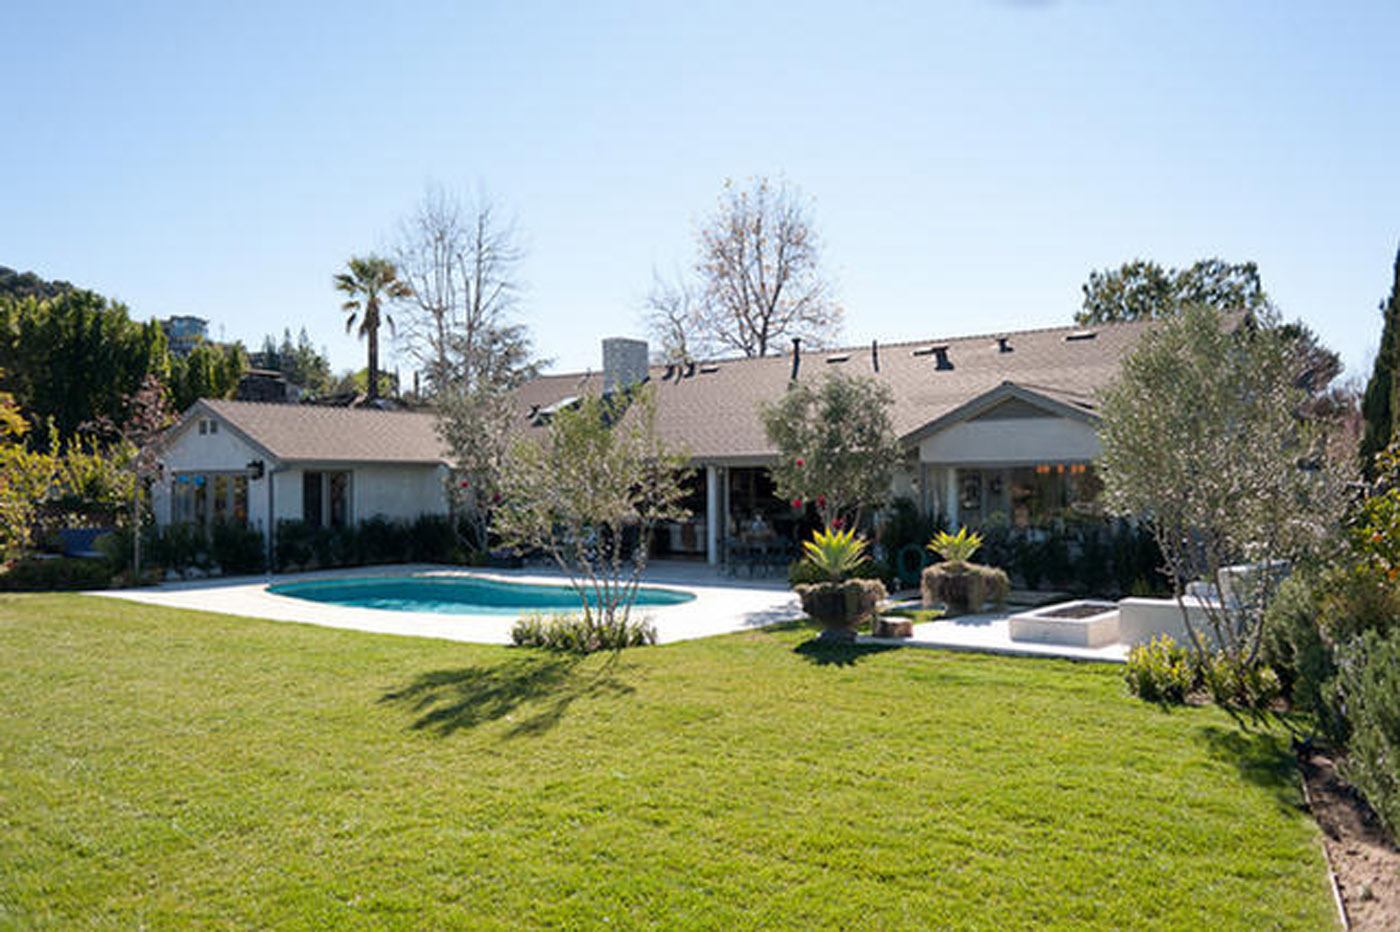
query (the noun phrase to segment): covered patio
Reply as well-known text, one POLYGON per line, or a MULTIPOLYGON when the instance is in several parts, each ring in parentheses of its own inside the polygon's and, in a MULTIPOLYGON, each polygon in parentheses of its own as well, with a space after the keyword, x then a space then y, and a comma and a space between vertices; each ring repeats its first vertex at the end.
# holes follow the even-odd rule
POLYGON ((767 466, 755 463, 705 463, 696 468, 685 503, 692 516, 684 521, 668 523, 657 531, 653 547, 654 556, 664 560, 701 561, 723 574, 751 577, 783 576, 798 550, 798 542, 816 522, 806 508, 794 508, 790 502, 779 499, 767 466))

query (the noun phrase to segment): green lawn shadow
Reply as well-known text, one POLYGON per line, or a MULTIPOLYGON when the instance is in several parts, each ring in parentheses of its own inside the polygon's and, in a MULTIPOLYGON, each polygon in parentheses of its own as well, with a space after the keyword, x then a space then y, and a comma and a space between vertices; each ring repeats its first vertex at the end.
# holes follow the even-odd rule
POLYGON ((523 709, 527 714, 505 734, 507 738, 543 734, 556 726, 573 703, 586 697, 632 693, 633 687, 617 679, 617 655, 613 655, 598 669, 585 668, 583 656, 522 651, 499 664, 430 671, 419 675, 407 684, 384 692, 379 703, 405 706, 417 715, 410 728, 431 731, 444 737, 507 717, 523 709))
POLYGON ((1282 808, 1297 813, 1303 806, 1298 783, 1297 763, 1283 737, 1262 731, 1250 732, 1207 725, 1197 729, 1196 736, 1205 746, 1207 752, 1213 759, 1231 764, 1246 781, 1271 791, 1282 808))
POLYGON ((792 651, 815 665, 846 667, 854 665, 870 656, 899 648, 895 646, 880 644, 858 644, 825 642, 815 637, 796 646, 792 651))

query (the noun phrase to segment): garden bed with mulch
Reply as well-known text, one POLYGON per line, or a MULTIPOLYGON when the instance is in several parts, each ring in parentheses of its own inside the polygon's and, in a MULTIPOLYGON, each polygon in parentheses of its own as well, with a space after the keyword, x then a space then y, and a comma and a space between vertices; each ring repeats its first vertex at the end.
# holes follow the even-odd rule
POLYGON ((1400 929, 1400 851, 1372 809, 1353 787, 1338 773, 1335 761, 1321 751, 1309 750, 1300 754, 1299 761, 1313 815, 1324 835, 1324 845, 1333 870, 1351 929, 1364 931, 1400 929))

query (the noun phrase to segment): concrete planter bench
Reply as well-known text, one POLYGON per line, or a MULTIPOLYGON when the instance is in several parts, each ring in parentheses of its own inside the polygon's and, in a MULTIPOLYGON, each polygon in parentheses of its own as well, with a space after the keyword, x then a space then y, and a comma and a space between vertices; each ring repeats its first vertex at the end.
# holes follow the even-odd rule
POLYGON ((1013 615, 1008 619, 1010 639, 1020 641, 1080 647, 1099 647, 1115 643, 1119 640, 1119 609, 1114 603, 1089 600, 1079 600, 1046 606, 1030 611, 1013 615))

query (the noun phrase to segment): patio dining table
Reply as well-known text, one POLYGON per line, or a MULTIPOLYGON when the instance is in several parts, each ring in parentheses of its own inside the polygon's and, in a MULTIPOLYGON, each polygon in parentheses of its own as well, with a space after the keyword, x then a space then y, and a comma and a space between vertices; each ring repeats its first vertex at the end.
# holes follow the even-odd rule
POLYGON ((774 537, 761 539, 727 538, 723 544, 723 568, 731 575, 738 575, 742 569, 751 577, 757 574, 781 573, 785 572, 792 558, 793 548, 792 542, 781 538, 774 537))

